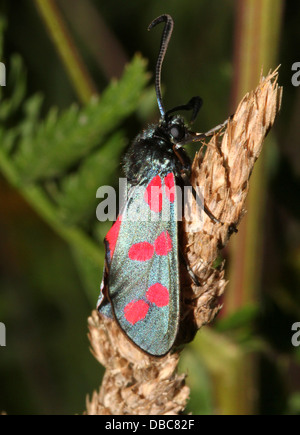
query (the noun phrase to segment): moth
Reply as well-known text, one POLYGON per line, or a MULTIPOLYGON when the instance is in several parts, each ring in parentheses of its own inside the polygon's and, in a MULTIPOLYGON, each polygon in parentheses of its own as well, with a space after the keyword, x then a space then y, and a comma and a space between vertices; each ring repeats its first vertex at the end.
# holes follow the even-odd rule
MULTIPOLYGON (((187 104, 180 105, 166 111, 161 97, 161 69, 174 26, 171 15, 164 14, 153 20, 149 26, 148 31, 162 22, 164 26, 156 68, 155 85, 157 100, 161 118, 158 123, 150 125, 135 138, 124 157, 123 168, 128 184, 128 198, 104 240, 106 251, 105 263, 100 295, 97 306, 100 314, 114 318, 128 338, 143 351, 154 356, 162 356, 169 352, 176 339, 180 316, 180 285, 179 264, 181 260, 178 239, 177 209, 179 205, 179 200, 176 187, 190 185, 191 162, 183 146, 191 142, 196 142, 212 135, 226 124, 226 122, 205 133, 192 132, 181 115, 175 113, 182 111, 192 111, 190 124, 194 121, 202 104, 201 98, 197 96, 190 99, 187 104)), ((203 206, 205 211, 214 222, 219 221, 203 206)))

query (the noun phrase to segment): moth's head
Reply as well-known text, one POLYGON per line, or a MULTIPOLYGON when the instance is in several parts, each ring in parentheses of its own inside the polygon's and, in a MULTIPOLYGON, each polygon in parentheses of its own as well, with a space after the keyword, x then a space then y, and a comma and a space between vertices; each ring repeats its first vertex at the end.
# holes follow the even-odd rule
POLYGON ((176 115, 177 116, 166 117, 162 118, 159 124, 159 130, 162 131, 167 140, 173 144, 177 144, 183 140, 188 132, 188 128, 185 124, 183 117, 176 115))
POLYGON ((193 122, 186 123, 183 117, 179 115, 171 116, 165 115, 160 121, 154 133, 154 135, 163 139, 168 142, 172 145, 176 145, 176 149, 177 148, 192 142, 197 142, 203 140, 203 134, 201 133, 193 132, 190 128, 190 124, 193 122))

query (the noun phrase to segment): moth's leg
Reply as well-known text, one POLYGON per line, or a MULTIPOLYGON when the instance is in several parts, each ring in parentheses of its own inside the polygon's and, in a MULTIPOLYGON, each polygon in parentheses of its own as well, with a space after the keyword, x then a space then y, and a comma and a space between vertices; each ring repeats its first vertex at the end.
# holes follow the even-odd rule
POLYGON ((199 287, 201 285, 197 277, 194 273, 190 266, 189 265, 187 260, 180 247, 179 249, 179 254, 181 262, 184 264, 194 284, 199 287))
POLYGON ((228 124, 229 120, 231 120, 233 116, 233 115, 228 119, 223 122, 223 123, 216 126, 208 131, 204 133, 205 137, 208 137, 213 135, 217 132, 223 128, 228 124))
POLYGON ((195 200, 199 207, 203 209, 206 214, 216 223, 222 223, 217 219, 215 218, 211 212, 210 212, 202 201, 192 185, 191 184, 189 180, 190 170, 190 163, 189 159, 183 151, 182 148, 176 148, 176 146, 173 146, 173 150, 177 157, 181 163, 183 168, 181 171, 181 179, 182 179, 185 186, 190 187, 191 187, 193 196, 195 200))
MULTIPOLYGON (((190 173, 190 165, 186 159, 186 155, 182 152, 181 153, 182 148, 173 147, 175 153, 182 164, 183 168, 181 171, 181 179, 184 185, 191 188, 193 196, 197 204, 207 215, 214 223, 218 223, 223 225, 224 223, 216 218, 210 211, 206 206, 199 196, 194 188, 191 184, 189 179, 190 173)), ((238 231, 234 223, 229 225, 228 232, 230 236, 233 232, 237 233, 238 231)), ((227 121, 221 125, 226 125, 227 121)))
MULTIPOLYGON (((198 206, 199 207, 204 210, 204 211, 209 218, 215 223, 216 223, 224 225, 224 222, 221 221, 214 216, 206 206, 204 202, 203 202, 190 182, 187 174, 183 171, 182 170, 181 177, 181 178, 185 186, 189 187, 192 189, 192 193, 195 200, 198 206)), ((232 223, 233 224, 230 224, 228 228, 228 232, 229 236, 234 233, 237 233, 238 231, 236 227, 236 224, 232 223)))
POLYGON ((233 118, 233 116, 232 114, 229 118, 222 123, 216 126, 208 131, 204 133, 196 133, 196 139, 192 140, 194 141, 198 141, 206 138, 212 136, 220 130, 227 126, 228 122, 233 118))
POLYGON ((209 210, 199 196, 194 188, 191 184, 189 180, 188 176, 185 171, 182 171, 181 176, 182 179, 185 186, 189 187, 192 189, 192 193, 195 200, 197 204, 200 208, 204 210, 204 211, 208 216, 214 223, 223 223, 217 219, 209 210))
POLYGON ((185 151, 182 147, 178 147, 175 143, 173 146, 173 151, 176 156, 180 162, 182 166, 181 173, 183 173, 187 175, 187 178, 190 174, 191 170, 191 162, 189 157, 185 151))

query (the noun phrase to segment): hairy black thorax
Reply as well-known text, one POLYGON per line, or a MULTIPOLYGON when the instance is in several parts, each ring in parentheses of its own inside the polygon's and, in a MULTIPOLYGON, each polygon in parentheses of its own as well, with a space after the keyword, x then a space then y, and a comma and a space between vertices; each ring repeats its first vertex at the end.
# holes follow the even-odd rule
POLYGON ((175 116, 168 120, 164 120, 157 124, 150 125, 137 136, 129 148, 123 159, 123 169, 128 182, 133 185, 143 183, 159 173, 163 176, 170 172, 174 173, 175 177, 179 177, 183 169, 189 169, 190 165, 190 160, 184 149, 180 148, 180 159, 174 149, 179 141, 183 139, 188 131, 181 116, 175 116))

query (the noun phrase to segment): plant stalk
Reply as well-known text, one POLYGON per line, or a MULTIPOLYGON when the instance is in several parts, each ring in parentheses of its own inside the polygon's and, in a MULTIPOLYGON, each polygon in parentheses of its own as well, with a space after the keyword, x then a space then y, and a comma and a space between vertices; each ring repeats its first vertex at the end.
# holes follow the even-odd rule
POLYGON ((92 79, 89 74, 73 41, 71 35, 55 1, 56 0, 34 0, 38 11, 46 24, 48 31, 54 43, 60 57, 61 58, 75 90, 81 102, 84 104, 88 103, 93 94, 97 94, 97 91, 92 79))

